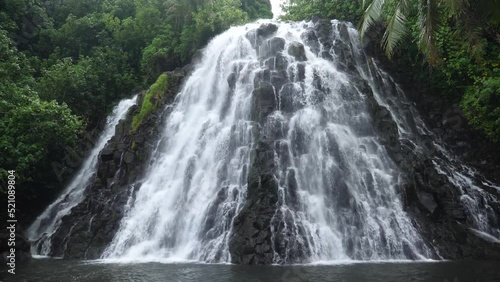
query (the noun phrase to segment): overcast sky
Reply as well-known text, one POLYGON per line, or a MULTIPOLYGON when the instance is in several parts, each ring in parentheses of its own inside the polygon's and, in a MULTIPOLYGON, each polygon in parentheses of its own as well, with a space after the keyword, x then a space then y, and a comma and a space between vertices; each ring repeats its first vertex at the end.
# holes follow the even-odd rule
POLYGON ((274 18, 275 18, 281 14, 282 12, 280 5, 283 1, 284 0, 271 0, 273 15, 274 13, 274 18))

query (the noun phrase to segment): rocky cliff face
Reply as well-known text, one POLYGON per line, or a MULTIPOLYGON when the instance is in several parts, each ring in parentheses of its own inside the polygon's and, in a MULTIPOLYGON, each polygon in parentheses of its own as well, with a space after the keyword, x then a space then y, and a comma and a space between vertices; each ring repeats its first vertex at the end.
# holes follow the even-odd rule
MULTIPOLYGON (((306 83, 315 88, 314 97, 320 105, 328 92, 326 82, 316 73, 306 82, 306 48, 319 57, 331 61, 344 74, 350 78, 349 85, 340 89, 344 99, 351 101, 353 108, 366 106, 370 127, 358 120, 360 116, 349 116, 344 122, 349 125, 358 137, 375 136, 391 158, 385 161, 397 183, 392 183, 412 226, 421 235, 413 245, 403 242, 401 253, 387 251, 386 257, 419 258, 418 249, 428 257, 450 259, 500 259, 500 241, 492 235, 499 231, 500 197, 499 189, 480 175, 450 155, 457 153, 481 169, 484 165, 465 152, 473 145, 466 143, 475 139, 451 142, 451 151, 446 150, 441 133, 446 130, 447 136, 472 134, 465 126, 457 129, 433 125, 440 124, 437 119, 428 121, 432 127, 426 127, 419 117, 428 115, 425 107, 415 107, 391 78, 377 67, 378 61, 367 58, 355 45, 347 25, 341 23, 333 25, 328 21, 317 19, 301 36, 304 43, 286 44, 285 39, 276 36, 277 26, 271 23, 264 24, 246 35, 258 52, 261 69, 255 74, 252 107, 253 134, 255 139, 248 168, 246 201, 232 223, 232 232, 228 243, 232 262, 241 264, 301 263, 309 261, 323 247, 314 242, 315 235, 306 227, 307 219, 297 219, 304 211, 298 187, 298 170, 293 165, 294 159, 308 154, 305 149, 311 141, 306 130, 292 133, 293 142, 284 142, 290 124, 277 124, 278 117, 268 118, 278 111, 287 116, 304 108, 304 104, 293 98, 301 92, 294 87, 294 83, 306 83), (358 105, 350 95, 354 90, 366 100, 366 105, 358 105), (290 56, 294 58, 294 71, 289 73, 290 56)), ((162 115, 169 114, 164 105, 171 103, 187 71, 177 70, 170 73, 170 89, 160 97, 159 106, 140 126, 135 132, 131 131, 132 116, 139 110, 134 110, 118 126, 115 136, 101 153, 97 176, 88 190, 86 198, 66 217, 53 239, 53 255, 68 258, 98 259, 118 230, 125 206, 130 204, 146 170, 162 127, 162 115)), ((327 134, 329 152, 339 163, 323 179, 331 191, 325 194, 331 203, 329 207, 350 217, 340 217, 338 221, 346 220, 340 230, 360 237, 367 236, 361 225, 366 224, 363 207, 356 203, 356 197, 350 189, 349 155, 339 149, 339 141, 327 134)), ((340 244, 349 258, 366 259, 375 255, 358 251, 363 243, 347 236, 340 244)), ((360 181, 373 197, 380 194, 376 190, 376 183, 382 181, 363 171, 360 181)), ((319 111, 318 126, 326 126, 330 117, 325 109, 319 111)), ((234 89, 238 68, 226 79, 230 89, 234 89)), ((391 243, 381 238, 376 244, 390 250, 391 243)), ((363 145, 358 149, 365 152, 371 149, 363 145)), ((410 97, 415 97, 411 89, 406 89, 410 97)), ((491 170, 485 174, 495 180, 491 170)), ((397 225, 397 221, 391 221, 390 225, 397 225)))
MULTIPOLYGON (((498 189, 485 185, 480 185, 483 177, 478 174, 476 179, 458 179, 466 174, 462 170, 468 170, 472 167, 461 167, 462 160, 452 159, 443 156, 444 152, 436 148, 434 144, 446 144, 441 138, 439 127, 429 128, 427 132, 418 136, 414 141, 398 139, 395 121, 380 107, 374 105, 373 114, 376 118, 376 124, 379 134, 386 137, 386 147, 394 160, 403 172, 399 178, 403 180, 400 184, 406 212, 410 215, 429 244, 434 247, 435 258, 456 259, 498 259, 500 254, 500 244, 497 240, 485 237, 475 229, 473 215, 479 209, 484 210, 485 214, 480 216, 488 217, 491 225, 498 229, 498 220, 495 215, 500 214, 499 203, 500 195, 498 189), (468 197, 457 185, 467 190, 481 189, 478 208, 469 208, 464 198, 468 197), (440 166, 436 166, 436 159, 441 159, 443 166, 448 165, 458 169, 455 176, 447 177, 454 173, 441 171, 440 166)), ((448 134, 459 136, 463 134, 468 135, 473 135, 473 133, 466 128, 458 128, 455 133, 447 127, 448 134)), ((414 110, 412 105, 406 105, 409 112, 414 110)), ((403 109, 405 105, 397 104, 403 109)), ((423 117, 428 113, 422 112, 423 117)), ((396 91, 396 84, 392 89, 396 91)))
MULTIPOLYGON (((136 130, 132 131, 132 119, 140 110, 142 102, 133 108, 125 119, 118 124, 115 135, 108 143, 101 153, 96 177, 87 189, 85 200, 75 207, 70 214, 63 218, 61 225, 52 239, 52 256, 64 256, 64 258, 98 259, 117 231, 126 203, 134 192, 134 188, 138 186, 148 164, 151 152, 155 147, 155 143, 161 127, 161 122, 165 106, 173 101, 186 73, 186 69, 177 69, 171 72, 167 72, 169 79, 169 87, 167 91, 158 96, 156 103, 157 108, 151 112, 136 130)), ((138 101, 144 101, 145 91, 138 96, 138 101)))
POLYGON ((497 214, 500 214, 500 190, 488 184, 485 177, 495 183, 500 183, 498 171, 500 170, 500 147, 488 140, 485 135, 470 127, 459 106, 447 98, 430 90, 424 82, 412 80, 408 74, 392 65, 374 44, 375 40, 367 40, 364 47, 367 54, 376 58, 378 63, 390 72, 404 90, 413 110, 420 112, 419 116, 427 126, 427 132, 418 137, 419 144, 426 150, 419 152, 415 152, 415 144, 404 142, 393 142, 389 147, 394 160, 405 170, 403 189, 406 210, 420 227, 421 233, 434 245, 438 255, 447 259, 491 259, 498 260, 500 253, 499 236, 488 237, 472 228, 474 224, 470 218, 470 213, 479 212, 469 208, 462 192, 455 186, 460 183, 467 189, 481 189, 485 196, 480 200, 479 209, 486 211, 482 217, 487 218, 495 228, 500 227, 497 214), (457 180, 453 181, 435 169, 432 158, 443 153, 434 146, 434 141, 445 146, 454 157, 448 161, 460 163, 456 166, 466 165, 465 170, 472 170, 476 178, 470 182, 457 180))

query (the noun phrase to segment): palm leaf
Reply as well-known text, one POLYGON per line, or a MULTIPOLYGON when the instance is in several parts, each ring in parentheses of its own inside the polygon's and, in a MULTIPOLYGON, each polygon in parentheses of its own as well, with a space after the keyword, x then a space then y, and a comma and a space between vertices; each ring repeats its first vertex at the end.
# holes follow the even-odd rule
MULTIPOLYGON (((365 33, 373 24, 379 20, 380 20, 385 0, 373 0, 368 6, 363 16, 361 23, 361 26, 360 33, 362 39, 365 33)), ((364 0, 362 5, 366 5, 365 0, 364 0)))
POLYGON ((419 21, 420 27, 419 46, 422 51, 426 56, 430 64, 435 64, 438 60, 438 54, 436 46, 435 37, 436 32, 438 28, 439 24, 440 17, 436 1, 432 0, 421 0, 419 4, 419 21))
POLYGON ((470 5, 469 0, 442 0, 442 2, 446 8, 450 11, 450 13, 453 17, 458 18, 464 15, 465 14, 467 9, 470 5))
POLYGON ((391 17, 388 24, 382 40, 382 45, 385 50, 387 56, 390 58, 394 52, 396 48, 403 38, 407 33, 406 22, 406 18, 403 12, 408 10, 408 4, 407 0, 402 0, 398 2, 396 9, 394 13, 391 17))
POLYGON ((411 7, 410 3, 414 1, 410 0, 399 0, 398 5, 398 6, 403 14, 405 15, 410 12, 411 7))

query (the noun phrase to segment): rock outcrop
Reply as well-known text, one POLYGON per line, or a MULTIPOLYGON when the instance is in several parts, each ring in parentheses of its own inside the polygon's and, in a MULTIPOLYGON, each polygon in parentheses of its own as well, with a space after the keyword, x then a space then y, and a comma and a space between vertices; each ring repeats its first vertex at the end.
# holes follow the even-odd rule
MULTIPOLYGON (((185 69, 178 69, 167 73, 169 80, 168 90, 157 98, 154 102, 157 106, 145 119, 136 130, 132 130, 132 119, 140 110, 141 102, 130 111, 126 118, 117 125, 115 135, 101 152, 97 170, 97 174, 86 191, 85 200, 75 207, 70 214, 64 217, 60 227, 52 239, 52 256, 62 256, 66 258, 72 258, 95 259, 99 258, 119 228, 120 221, 123 216, 128 199, 138 186, 148 164, 149 158, 157 140, 166 106, 172 103, 186 73, 185 69)), ((138 98, 138 102, 144 99, 145 91, 138 98)))

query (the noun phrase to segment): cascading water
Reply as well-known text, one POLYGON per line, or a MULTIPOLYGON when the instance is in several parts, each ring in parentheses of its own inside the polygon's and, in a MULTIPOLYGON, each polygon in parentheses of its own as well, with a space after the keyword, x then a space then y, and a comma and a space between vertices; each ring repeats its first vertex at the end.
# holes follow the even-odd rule
POLYGON ((202 62, 188 80, 176 100, 167 120, 161 142, 154 158, 154 162, 144 182, 137 193, 133 205, 123 220, 117 235, 105 252, 104 257, 147 258, 154 259, 158 258, 189 259, 212 261, 229 261, 227 242, 231 230, 232 220, 245 197, 247 170, 253 140, 252 135, 253 125, 250 119, 251 101, 255 71, 259 67, 256 52, 244 35, 247 27, 237 27, 221 35, 207 47, 202 62), (227 80, 235 67, 239 72, 238 77, 234 77, 235 83, 230 87, 227 80))
MULTIPOLYGON (((371 86, 375 92, 375 81, 369 76, 370 69, 357 40, 351 39, 344 43, 346 35, 335 34, 333 44, 311 35, 312 23, 255 23, 233 28, 214 39, 205 49, 201 60, 173 104, 150 169, 129 208, 115 237, 102 256, 109 259, 138 260, 155 260, 159 259, 257 263, 265 262, 286 263, 346 259, 369 260, 396 259, 424 259, 432 256, 431 246, 423 240, 403 209, 398 185, 399 170, 380 141, 369 113, 369 99, 360 88, 371 86), (237 215, 252 208, 248 183, 256 166, 265 166, 264 162, 270 162, 270 182, 276 184, 278 199, 270 204, 272 211, 267 226, 255 227, 246 240, 263 257, 271 253, 269 261, 257 261, 253 257, 235 261, 231 247, 232 237, 243 229, 232 230, 246 219, 237 219, 237 215), (337 57, 347 52, 353 55, 352 67, 363 79, 355 78, 345 65, 337 64, 337 57), (258 148, 264 143, 273 149, 263 158, 259 157, 258 148), (333 48, 335 44, 345 49, 333 48)), ((355 30, 343 23, 333 22, 333 30, 344 28, 348 35, 359 36, 355 30)), ((253 199, 254 205, 262 205, 267 199, 253 199)), ((258 185, 262 187, 264 180, 260 178, 258 185)))
POLYGON ((84 198, 86 189, 95 173, 99 154, 105 146, 108 141, 114 136, 116 126, 126 115, 131 106, 135 105, 137 96, 133 97, 134 98, 122 100, 114 109, 112 113, 108 118, 104 129, 97 141, 94 148, 84 162, 81 168, 60 196, 32 223, 27 232, 28 239, 33 242, 32 249, 33 254, 46 256, 50 254, 52 246, 52 236, 58 229, 64 216, 70 213, 72 208, 79 204, 84 198))
MULTIPOLYGON (((399 97, 399 102, 395 99, 388 101, 383 96, 378 96, 379 101, 388 107, 397 123, 401 135, 406 136, 408 141, 412 142, 416 149, 424 151, 422 147, 426 147, 430 150, 432 154, 426 153, 432 160, 432 164, 438 173, 445 176, 460 196, 460 201, 466 212, 466 222, 470 229, 487 240, 500 242, 500 237, 499 218, 497 213, 494 209, 491 204, 499 204, 498 200, 493 194, 500 194, 500 186, 494 184, 475 171, 474 169, 463 164, 450 153, 439 140, 426 140, 425 144, 419 144, 415 142, 415 136, 422 135, 433 136, 431 132, 422 121, 417 113, 411 107, 411 115, 406 115, 401 111, 404 107, 400 104, 406 100, 404 94, 400 88, 396 87, 395 91, 399 97)), ((375 75, 380 77, 384 84, 394 84, 388 74, 377 68, 375 75)))
MULTIPOLYGON (((496 185, 485 178, 472 168, 463 164, 452 155, 445 147, 444 143, 440 140, 419 140, 423 136, 434 136, 431 130, 429 130, 416 111, 409 103, 402 90, 392 79, 388 74, 377 67, 377 63, 372 59, 370 59, 371 68, 363 68, 363 64, 358 64, 357 69, 362 76, 370 82, 378 103, 384 106, 390 111, 392 118, 397 123, 400 139, 410 142, 416 151, 429 157, 437 173, 445 176, 460 196, 460 201, 466 212, 466 223, 472 231, 487 240, 500 243, 500 219, 492 204, 499 205, 499 200, 493 195, 500 194, 500 186, 496 185), (374 84, 376 80, 380 86, 374 84), (387 95, 392 91, 394 95, 387 95)), ((353 46, 358 46, 359 36, 355 30, 349 29, 349 39, 353 46)), ((355 47, 351 51, 355 54, 360 54, 361 50, 355 47)))
MULTIPOLYGON (((96 183, 96 192, 88 196, 88 207, 82 207, 73 218, 78 223, 60 221, 84 196, 84 192, 96 168, 97 156, 111 135, 117 120, 109 121, 109 126, 82 170, 62 196, 41 215, 29 230, 30 238, 35 241, 36 254, 51 254, 51 237, 59 228, 64 246, 52 253, 62 254, 69 249, 72 257, 101 258, 109 261, 185 261, 226 262, 250 264, 299 263, 339 260, 379 260, 459 258, 483 241, 499 243, 500 188, 454 158, 443 143, 426 126, 397 84, 362 50, 358 32, 348 23, 319 20, 297 23, 263 21, 232 28, 211 40, 172 104, 164 110, 164 119, 156 125, 162 133, 151 148, 150 162, 145 165, 130 162, 122 168, 122 163, 105 164, 102 169, 115 175, 117 185, 96 183), (475 243, 464 244, 469 239, 475 243)), ((117 153, 131 145, 126 142, 154 135, 126 135, 117 153)), ((112 116, 119 121, 129 107, 122 103, 112 116)))

